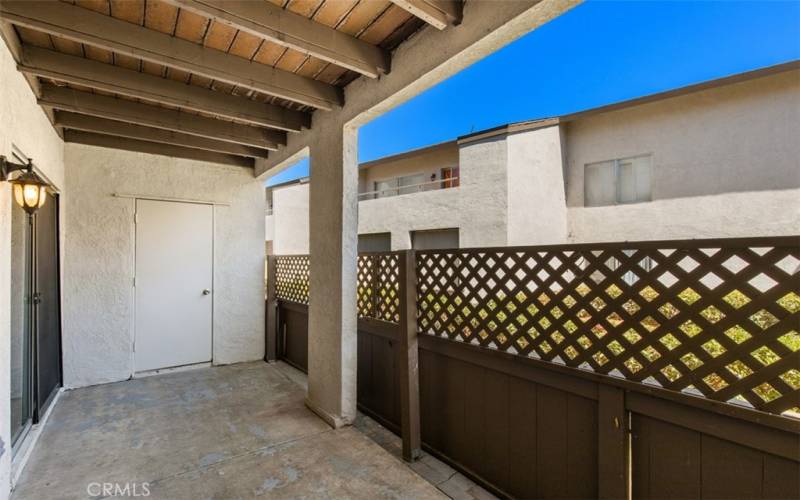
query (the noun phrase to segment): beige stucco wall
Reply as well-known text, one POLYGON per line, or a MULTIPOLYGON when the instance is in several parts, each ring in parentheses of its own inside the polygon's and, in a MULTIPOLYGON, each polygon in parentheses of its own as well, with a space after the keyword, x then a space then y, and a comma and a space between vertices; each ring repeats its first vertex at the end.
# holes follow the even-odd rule
POLYGON ((273 199, 273 215, 272 219, 273 231, 273 252, 277 255, 309 254, 309 183, 292 184, 274 189, 272 193, 273 199))
POLYGON ((264 354, 264 222, 265 204, 263 186, 249 170, 194 161, 73 144, 66 144, 65 159, 68 171, 67 190, 71 193, 67 205, 67 222, 70 228, 65 241, 63 333, 64 378, 67 388, 128 379, 133 374, 133 337, 134 215, 135 199, 112 196, 116 193, 159 198, 177 198, 228 203, 214 207, 214 264, 213 363, 222 364, 261 359, 264 354))
POLYGON ((275 219, 274 215, 265 215, 265 241, 274 241, 274 227, 275 219))
POLYGON ((599 241, 797 234, 800 220, 800 71, 792 71, 576 120, 565 126, 570 241, 599 241), (583 207, 583 169, 587 163, 648 153, 653 155, 653 202, 611 207, 583 207))
MULTIPOLYGON (((587 117, 558 126, 500 135, 480 141, 460 144, 455 164, 448 149, 428 156, 418 154, 361 170, 360 190, 371 189, 375 180, 420 172, 423 165, 460 165, 461 187, 361 201, 359 205, 359 234, 390 232, 394 251, 411 247, 410 231, 459 227, 461 246, 530 245, 567 242, 720 237, 796 234, 800 223, 800 142, 794 138, 800 128, 800 72, 794 71, 587 117), (583 207, 583 164, 647 153, 653 154, 653 202, 610 207, 583 207)), ((295 208, 287 214, 289 234, 274 237, 304 242, 307 234, 306 212, 295 208)), ((291 253, 305 253, 303 244, 291 253)))
MULTIPOLYGON (((21 74, 17 73, 15 63, 5 44, 0 41, 0 154, 10 158, 13 145, 32 158, 42 174, 59 190, 64 189, 64 170, 62 142, 37 104, 33 93, 21 74)), ((9 183, 1 182, 0 187, 0 368, 0 400, 0 499, 7 498, 10 488, 11 453, 10 430, 10 328, 11 228, 11 208, 13 203, 9 183)), ((64 211, 62 207, 62 235, 65 228, 63 221, 64 211)))
POLYGON ((436 174, 436 180, 441 179, 441 168, 454 167, 459 166, 459 149, 455 140, 427 150, 403 155, 397 158, 392 158, 364 164, 359 169, 359 193, 375 191, 375 182, 414 174, 424 173, 427 182, 432 174, 436 174))
POLYGON ((512 246, 525 245, 556 244, 565 242, 567 230, 567 212, 565 202, 565 193, 561 137, 559 126, 551 126, 544 128, 511 134, 506 138, 508 153, 507 167, 508 199, 508 212, 507 243, 512 246))
MULTIPOLYGON (((392 238, 392 250, 407 249, 411 247, 410 232, 420 230, 458 228, 460 245, 464 247, 506 245, 506 217, 507 207, 506 184, 506 166, 507 150, 505 140, 496 138, 463 146, 459 149, 460 187, 362 201, 359 204, 359 234, 391 232, 392 238)), ((418 159, 417 165, 424 160, 418 159)))
MULTIPOLYGON (((391 232, 392 250, 407 249, 411 247, 410 235, 411 231, 451 228, 459 228, 461 246, 479 246, 502 245, 506 244, 506 210, 507 206, 505 165, 507 150, 505 138, 495 138, 458 149, 454 141, 427 154, 419 154, 393 161, 388 161, 361 170, 361 189, 372 189, 375 180, 422 172, 436 173, 439 179, 440 168, 460 166, 460 187, 426 191, 411 194, 359 201, 359 234, 391 232)), ((273 189, 273 216, 267 218, 266 224, 272 225, 274 233, 273 247, 275 254, 306 254, 309 247, 309 184, 292 184, 273 189)))

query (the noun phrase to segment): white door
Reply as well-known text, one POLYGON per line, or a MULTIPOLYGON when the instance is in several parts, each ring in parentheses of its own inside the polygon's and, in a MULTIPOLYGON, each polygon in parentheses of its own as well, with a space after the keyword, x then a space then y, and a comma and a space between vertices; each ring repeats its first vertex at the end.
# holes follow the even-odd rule
POLYGON ((135 371, 139 372, 211 361, 212 347, 213 209, 212 205, 148 200, 136 200, 135 348, 135 371))

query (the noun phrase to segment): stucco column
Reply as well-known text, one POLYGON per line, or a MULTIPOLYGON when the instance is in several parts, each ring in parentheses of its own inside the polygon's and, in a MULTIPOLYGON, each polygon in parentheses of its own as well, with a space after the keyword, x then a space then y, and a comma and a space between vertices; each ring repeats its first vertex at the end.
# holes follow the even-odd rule
POLYGON ((310 232, 310 294, 308 340, 308 390, 306 404, 335 428, 352 423, 356 415, 356 370, 357 338, 356 291, 358 210, 357 205, 358 172, 357 163, 357 130, 342 126, 328 127, 311 148, 311 174, 309 204, 310 232))

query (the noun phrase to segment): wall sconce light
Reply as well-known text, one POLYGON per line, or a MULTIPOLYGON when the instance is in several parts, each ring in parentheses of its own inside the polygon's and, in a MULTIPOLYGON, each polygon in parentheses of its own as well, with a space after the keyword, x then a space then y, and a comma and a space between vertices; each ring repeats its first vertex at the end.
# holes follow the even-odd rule
POLYGON ((9 181, 12 187, 15 202, 31 216, 46 202, 46 189, 49 184, 33 171, 33 161, 29 159, 27 164, 21 164, 10 162, 3 156, 0 156, 0 181, 9 181), (23 171, 18 177, 12 180, 8 179, 10 174, 17 171, 23 171))

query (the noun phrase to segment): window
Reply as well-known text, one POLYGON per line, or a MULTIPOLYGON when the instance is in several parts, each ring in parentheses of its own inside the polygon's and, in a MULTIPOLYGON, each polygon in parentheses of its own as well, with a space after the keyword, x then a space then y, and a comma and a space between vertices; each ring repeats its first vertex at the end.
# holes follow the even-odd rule
POLYGON ((422 173, 421 174, 417 174, 400 177, 398 180, 399 194, 408 194, 424 190, 423 184, 427 182, 426 174, 422 173))
POLYGON ((391 233, 384 233, 362 234, 358 236, 358 253, 367 252, 386 252, 391 251, 391 233))
POLYGON ((603 206, 651 201, 651 181, 652 155, 646 155, 602 162, 586 164, 584 177, 585 187, 585 206, 603 206))
POLYGON ((376 198, 380 198, 397 195, 397 179, 389 179, 391 180, 376 181, 375 184, 376 198))
POLYGON ((441 168, 441 177, 442 181, 441 186, 442 189, 454 187, 458 187, 460 184, 460 167, 450 167, 446 168, 441 168))
POLYGON ((459 231, 456 227, 452 229, 426 230, 420 231, 412 231, 411 235, 412 249, 421 250, 459 248, 459 231))

